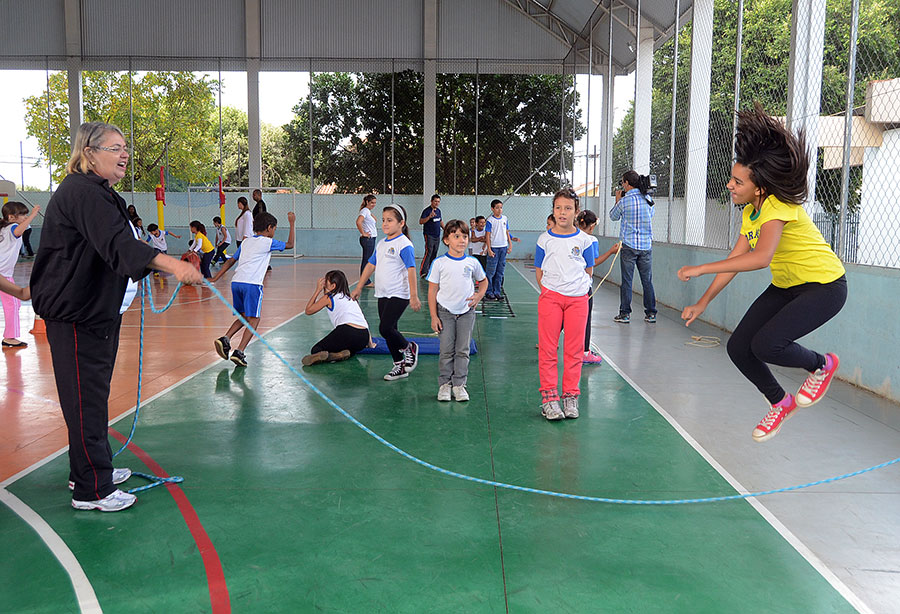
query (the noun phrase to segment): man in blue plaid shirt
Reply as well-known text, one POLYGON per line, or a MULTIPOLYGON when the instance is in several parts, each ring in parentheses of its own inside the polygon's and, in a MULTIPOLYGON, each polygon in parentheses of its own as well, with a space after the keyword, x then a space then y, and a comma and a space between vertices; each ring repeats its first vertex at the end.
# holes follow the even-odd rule
POLYGON ((620 238, 623 243, 620 252, 621 274, 620 307, 619 313, 613 320, 620 323, 630 323, 633 276, 636 263, 643 288, 643 302, 645 314, 644 322, 655 323, 657 314, 655 295, 652 283, 652 225, 653 209, 652 202, 646 195, 647 187, 639 174, 632 169, 623 174, 622 189, 616 192, 616 203, 609 213, 610 219, 614 221, 621 220, 620 238))

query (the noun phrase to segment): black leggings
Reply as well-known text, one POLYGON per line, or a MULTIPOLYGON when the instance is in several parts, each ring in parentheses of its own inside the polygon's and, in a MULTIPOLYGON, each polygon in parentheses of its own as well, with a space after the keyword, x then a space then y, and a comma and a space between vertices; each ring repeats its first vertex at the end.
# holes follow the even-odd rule
POLYGON ((409 304, 409 299, 394 297, 380 297, 378 301, 378 309, 380 321, 379 326, 379 332, 386 342, 395 363, 403 359, 402 351, 407 348, 409 344, 398 328, 399 319, 409 304))
POLYGON ((368 329, 360 329, 346 324, 342 324, 333 329, 331 332, 313 346, 310 352, 313 354, 324 351, 334 353, 340 352, 344 350, 349 350, 352 355, 367 347, 369 342, 369 333, 368 329))
POLYGON ((585 333, 584 350, 586 353, 590 351, 591 329, 591 317, 593 305, 593 299, 591 295, 589 295, 587 317, 585 333))
POLYGON ((785 396, 785 390, 780 386, 766 363, 780 366, 802 368, 811 373, 825 365, 825 356, 799 345, 795 340, 817 329, 837 314, 844 305, 847 295, 847 278, 843 276, 837 280, 827 284, 809 283, 784 289, 771 285, 755 300, 733 332, 727 344, 729 357, 745 377, 753 383, 772 405, 780 402, 785 396))

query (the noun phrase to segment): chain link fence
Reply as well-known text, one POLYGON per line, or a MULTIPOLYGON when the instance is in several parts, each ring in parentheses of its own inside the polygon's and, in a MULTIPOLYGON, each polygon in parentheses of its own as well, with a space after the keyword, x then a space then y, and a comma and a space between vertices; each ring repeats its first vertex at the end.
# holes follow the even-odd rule
MULTIPOLYGON (((793 15, 791 0, 738 1, 713 0, 712 17, 694 7, 694 18, 681 23, 654 51, 652 84, 637 84, 651 90, 650 172, 657 176, 655 239, 725 249, 735 242, 741 212, 732 206, 725 188, 730 176, 735 109, 748 109, 758 100, 769 113, 786 119, 792 129, 804 129, 816 154, 807 211, 844 261, 900 268, 900 216, 894 214, 900 193, 900 6, 880 0, 813 0, 799 3, 793 15), (692 135, 690 107, 693 86, 704 75, 692 75, 692 62, 704 52, 710 54, 710 88, 704 140, 692 135), (705 160, 705 180, 687 173, 688 161, 698 153, 705 160), (712 44, 698 42, 695 35, 712 30, 712 44)), ((446 219, 489 215, 489 202, 500 197, 514 230, 543 231, 552 193, 561 186, 574 184, 603 218, 611 203, 611 186, 633 163, 634 106, 617 120, 612 152, 603 152, 608 139, 603 120, 584 96, 608 100, 599 80, 589 79, 587 66, 565 61, 497 64, 490 60, 441 60, 436 71, 434 184, 446 219), (608 154, 612 175, 594 167, 608 154)), ((311 60, 286 60, 275 83, 302 83, 285 122, 260 126, 263 188, 277 215, 295 210, 300 228, 352 229, 362 196, 369 192, 404 205, 413 219, 427 203, 422 161, 425 149, 425 82, 422 61, 385 59, 325 64, 311 60)), ((237 214, 235 201, 249 181, 248 112, 222 102, 222 94, 247 87, 246 72, 168 72, 166 61, 140 58, 139 71, 125 58, 85 59, 82 85, 85 120, 104 119, 118 123, 134 147, 134 168, 118 186, 146 219, 155 220, 154 190, 162 166, 167 192, 167 222, 178 227, 196 218, 206 223, 218 212, 220 175, 225 189, 227 218, 237 214), (192 102, 176 112, 165 97, 178 97, 192 102), (150 110, 170 108, 163 116, 150 110)), ((50 160, 54 188, 61 179, 69 144, 66 72, 47 70, 47 91, 26 98, 24 105, 29 133, 41 143, 41 157, 50 160)), ((604 220, 597 231, 617 236, 618 224, 604 220)), ((32 192, 31 202, 46 202, 46 196, 32 192)), ((681 3, 671 0, 672 15, 679 15, 681 3)), ((593 74, 606 70, 599 61, 593 74)))

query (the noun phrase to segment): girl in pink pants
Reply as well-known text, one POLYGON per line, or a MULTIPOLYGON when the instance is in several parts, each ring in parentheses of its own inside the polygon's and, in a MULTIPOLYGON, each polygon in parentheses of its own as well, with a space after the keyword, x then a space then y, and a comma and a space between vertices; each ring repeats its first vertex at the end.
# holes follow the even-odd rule
MULTIPOLYGON (((30 214, 27 207, 23 203, 15 201, 10 201, 2 206, 2 219, 0 219, 0 276, 9 282, 13 282, 13 273, 22 243, 22 235, 28 228, 31 222, 37 214, 39 207, 34 207, 30 214)), ((20 334, 19 315, 20 301, 18 297, 0 291, 0 301, 2 305, 4 317, 4 333, 2 343, 3 348, 18 348, 27 347, 26 343, 18 339, 20 334)))
POLYGON ((539 372, 542 415, 549 420, 578 417, 579 380, 581 375, 585 329, 588 311, 588 295, 591 288, 593 264, 596 256, 590 236, 577 228, 575 222, 579 207, 578 196, 570 189, 563 189, 553 196, 553 209, 556 225, 541 235, 537 242, 535 257, 536 274, 541 293, 538 302, 539 372), (564 332, 562 398, 558 388, 557 357, 560 333, 564 332))

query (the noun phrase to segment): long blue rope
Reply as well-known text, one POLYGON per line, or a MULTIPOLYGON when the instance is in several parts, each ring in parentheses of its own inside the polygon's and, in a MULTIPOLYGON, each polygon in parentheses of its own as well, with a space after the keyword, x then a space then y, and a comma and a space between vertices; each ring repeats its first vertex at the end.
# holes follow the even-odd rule
MULTIPOLYGON (((146 297, 149 301, 151 309, 154 313, 161 313, 170 308, 182 284, 179 283, 165 307, 158 310, 154 307, 152 300, 152 288, 148 279, 144 278, 141 283, 140 302, 141 306, 140 317, 139 367, 136 405, 130 433, 127 439, 120 449, 113 454, 113 458, 119 455, 131 442, 135 433, 140 411, 143 364, 145 318, 145 288, 149 290, 149 297, 146 297)), ((128 493, 132 494, 150 489, 168 483, 183 483, 183 477, 179 476, 162 477, 134 471, 132 475, 147 479, 150 483, 146 485, 130 489, 128 493)))
MULTIPOLYGON (((347 412, 310 381, 283 357, 241 316, 216 288, 208 282, 204 282, 217 298, 231 310, 247 329, 293 373, 330 406, 363 431, 388 448, 407 459, 426 468, 451 477, 499 488, 560 498, 601 503, 636 505, 677 505, 731 501, 798 490, 846 479, 880 469, 900 462, 900 457, 871 467, 829 478, 788 487, 733 495, 701 498, 657 500, 623 499, 581 495, 538 489, 471 476, 443 468, 418 458, 386 440, 347 412)), ((181 286, 179 283, 167 305, 163 309, 157 310, 153 307, 152 288, 148 279, 142 280, 148 292, 151 309, 156 313, 160 313, 170 307, 181 286)), ((141 339, 141 353, 143 346, 143 299, 142 302, 141 339)), ((129 492, 136 492, 159 484, 152 484, 129 492)), ((159 479, 161 484, 165 482, 163 478, 148 478, 159 479)), ((140 395, 140 384, 138 390, 138 403, 140 395)), ((136 410, 134 425, 137 421, 137 410, 136 410)), ((173 482, 182 478, 171 478, 173 482)))

